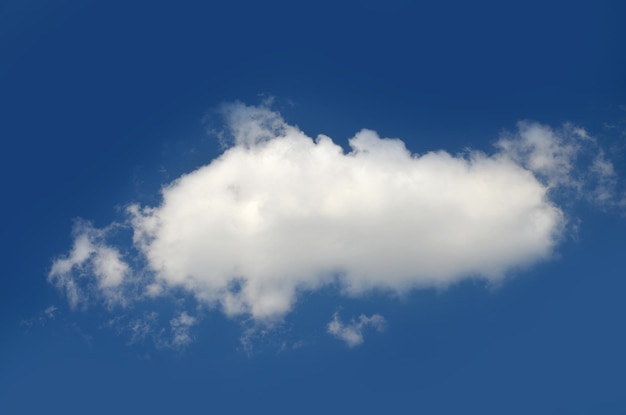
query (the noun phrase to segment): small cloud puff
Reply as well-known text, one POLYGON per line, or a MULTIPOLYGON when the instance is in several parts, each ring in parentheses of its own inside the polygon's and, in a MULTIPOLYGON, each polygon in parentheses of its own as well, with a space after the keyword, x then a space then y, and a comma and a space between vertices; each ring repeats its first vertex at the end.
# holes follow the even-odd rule
POLYGON ((192 342, 192 338, 190 335, 190 328, 196 324, 196 319, 185 312, 181 312, 177 317, 173 318, 170 322, 172 334, 172 339, 171 343, 172 347, 176 348, 180 348, 185 346, 192 342))
POLYGON ((338 313, 335 313, 332 320, 327 324, 327 332, 337 338, 345 342, 351 348, 359 345, 363 343, 363 331, 366 327, 370 326, 374 328, 379 332, 384 330, 386 326, 386 321, 382 315, 374 314, 368 318, 366 315, 361 314, 357 320, 352 319, 349 323, 343 323, 339 318, 338 313))
POLYGON ((89 294, 81 285, 81 279, 88 281, 87 286, 95 279, 96 291, 101 294, 109 304, 123 303, 123 292, 119 289, 130 271, 129 265, 124 261, 116 248, 109 246, 104 242, 109 229, 95 229, 90 223, 83 221, 76 221, 73 231, 75 237, 73 246, 69 254, 55 260, 48 275, 48 281, 64 291, 68 299, 71 308, 75 308, 80 304, 86 301, 89 294))

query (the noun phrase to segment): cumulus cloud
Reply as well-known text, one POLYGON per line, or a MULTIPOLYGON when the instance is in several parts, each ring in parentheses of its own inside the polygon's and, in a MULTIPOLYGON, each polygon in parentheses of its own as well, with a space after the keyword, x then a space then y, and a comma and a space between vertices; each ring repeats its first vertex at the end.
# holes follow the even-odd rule
POLYGON ((378 314, 374 314, 368 318, 366 315, 361 314, 357 320, 352 319, 349 323, 343 323, 339 318, 338 313, 335 313, 332 320, 328 323, 327 328, 328 333, 343 341, 350 347, 354 347, 363 343, 363 331, 368 325, 374 328, 379 332, 384 330, 386 323, 384 317, 378 314))
POLYGON ((163 188, 163 203, 158 207, 129 207, 135 242, 154 272, 156 283, 164 287, 183 287, 210 305, 219 305, 227 315, 248 314, 259 320, 281 317, 291 309, 299 293, 337 282, 345 293, 355 295, 377 288, 396 292, 423 286, 445 286, 466 277, 482 277, 496 282, 511 268, 527 265, 550 256, 565 222, 562 211, 549 201, 546 186, 508 154, 453 156, 443 151, 412 155, 401 140, 381 138, 372 130, 363 130, 350 140, 348 153, 325 135, 312 139, 268 109, 234 105, 227 109, 234 145, 212 163, 184 176, 163 188))
MULTIPOLYGON (((220 157, 164 186, 159 206, 129 205, 127 225, 134 234, 130 250, 146 266, 133 270, 117 248, 106 242, 108 233, 79 221, 74 231, 74 246, 68 254, 54 261, 48 280, 65 291, 71 305, 77 305, 85 295, 85 286, 92 280, 91 289, 103 293, 105 300, 124 298, 124 285, 135 274, 141 274, 142 298, 153 298, 182 288, 207 306, 221 309, 227 316, 246 316, 258 322, 275 322, 291 310, 300 294, 333 284, 345 295, 355 296, 374 289, 399 293, 419 287, 444 287, 466 278, 478 278, 497 283, 513 270, 551 257, 567 222, 563 211, 551 199, 551 192, 560 187, 575 187, 572 174, 582 141, 591 140, 583 129, 567 126, 558 131, 535 123, 521 123, 516 133, 503 135, 492 154, 476 152, 454 155, 441 151, 412 154, 400 139, 380 137, 375 131, 363 129, 348 141, 349 149, 344 149, 327 136, 310 137, 267 107, 252 107, 237 103, 221 108, 231 137, 229 146, 220 157)), ((177 343, 186 343, 194 318, 182 314, 170 322, 177 343)), ((344 327, 336 318, 336 335, 358 339, 362 326, 376 323, 365 319, 344 327)), ((594 173, 606 178, 612 174, 612 166, 605 158, 597 158, 594 173)))

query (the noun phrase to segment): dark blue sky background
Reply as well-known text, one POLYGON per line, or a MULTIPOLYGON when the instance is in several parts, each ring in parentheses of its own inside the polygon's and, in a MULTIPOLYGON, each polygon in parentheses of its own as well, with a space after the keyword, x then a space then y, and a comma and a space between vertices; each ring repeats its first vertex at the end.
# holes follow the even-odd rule
MULTIPOLYGON (((413 152, 442 149, 455 153, 467 147, 488 150, 501 132, 528 118, 557 127, 567 120, 584 127, 610 148, 623 150, 626 90, 626 3, 620 1, 430 2, 389 1, 337 2, 150 2, 6 0, 0 3, 0 173, 2 184, 2 276, 0 280, 0 414, 68 413, 279 413, 581 413, 626 413, 626 345, 623 258, 626 246, 626 224, 622 212, 606 212, 583 204, 567 207, 568 214, 581 220, 578 236, 564 241, 555 259, 519 273, 501 287, 492 290, 479 282, 464 283, 442 292, 418 291, 401 300, 376 295, 360 300, 342 298, 330 289, 303 298, 280 331, 270 336, 251 358, 237 347, 242 328, 215 312, 208 312, 195 331, 195 341, 183 352, 159 351, 149 344, 127 345, 127 339, 102 326, 110 316, 105 308, 71 312, 58 292, 45 281, 52 259, 71 246, 71 221, 80 215, 103 227, 120 214, 116 208, 132 201, 155 204, 159 186, 221 154, 220 145, 205 130, 216 125, 214 117, 204 120, 220 103, 238 100, 254 105, 270 95, 276 98, 275 108, 311 136, 324 132, 343 145, 358 130, 369 127, 388 137, 401 137, 413 152), (390 322, 383 334, 368 333, 365 344, 352 350, 325 334, 325 324, 340 303, 346 316, 379 311, 390 322), (303 347, 279 352, 281 339, 302 339, 303 347), (52 303, 60 309, 55 320, 36 321, 52 303)), ((625 161, 615 149, 616 166, 625 161)))

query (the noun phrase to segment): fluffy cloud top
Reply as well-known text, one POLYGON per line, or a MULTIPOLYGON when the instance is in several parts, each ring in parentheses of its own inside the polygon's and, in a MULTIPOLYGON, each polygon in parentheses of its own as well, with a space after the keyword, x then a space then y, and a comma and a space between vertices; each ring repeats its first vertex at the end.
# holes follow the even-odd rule
MULTIPOLYGON (((325 135, 311 138, 267 108, 230 104, 223 109, 233 144, 211 163, 181 177, 162 189, 162 203, 155 207, 130 206, 128 225, 133 229, 133 251, 147 263, 146 269, 132 271, 117 249, 105 244, 95 229, 84 227, 77 230, 74 247, 68 255, 55 261, 49 279, 65 289, 71 302, 79 302, 78 284, 88 272, 97 283, 95 288, 110 293, 133 272, 151 276, 142 280, 144 295, 155 297, 173 288, 185 289, 210 307, 217 307, 230 316, 247 315, 258 321, 272 321, 288 313, 301 293, 334 283, 347 295, 357 295, 375 288, 399 293, 417 287, 446 286, 464 278, 482 278, 491 282, 499 281, 512 269, 527 266, 551 256, 565 224, 564 214, 550 199, 548 191, 566 182, 578 148, 560 132, 537 124, 521 124, 518 133, 501 139, 492 155, 476 152, 456 156, 443 151, 412 154, 399 139, 382 138, 374 131, 362 130, 349 140, 348 152, 325 135)), ((582 130, 570 129, 570 134, 586 140, 582 130)), ((610 172, 610 168, 598 161, 596 170, 610 172)), ((177 327, 189 327, 184 318, 177 327)))

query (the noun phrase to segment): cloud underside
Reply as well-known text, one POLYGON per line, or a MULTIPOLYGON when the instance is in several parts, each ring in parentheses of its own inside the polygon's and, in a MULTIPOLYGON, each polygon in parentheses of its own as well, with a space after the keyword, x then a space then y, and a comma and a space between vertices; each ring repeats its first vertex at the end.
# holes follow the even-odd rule
POLYGON ((577 148, 563 137, 568 134, 584 140, 584 131, 571 128, 558 131, 536 124, 520 124, 518 133, 502 137, 492 154, 470 151, 456 156, 443 151, 412 154, 399 139, 380 138, 375 131, 363 130, 350 139, 347 152, 327 136, 309 137, 268 108, 231 104, 222 108, 233 143, 219 158, 163 187, 161 204, 154 207, 128 205, 126 225, 133 230, 133 242, 119 247, 107 241, 108 229, 95 230, 83 221, 76 226, 74 247, 69 254, 55 261, 48 279, 65 290, 73 304, 79 304, 85 295, 101 297, 113 304, 154 297, 181 287, 208 306, 218 308, 229 316, 247 315, 258 321, 273 321, 290 312, 300 294, 334 283, 343 295, 357 295, 376 289, 400 293, 419 287, 444 287, 466 278, 480 278, 496 283, 515 269, 528 266, 551 256, 565 225, 564 213, 548 196, 556 186, 575 186, 568 173, 577 148), (146 263, 140 268, 129 264, 146 263))

